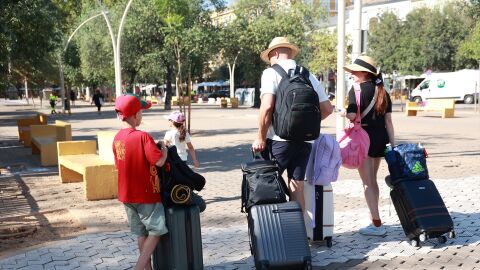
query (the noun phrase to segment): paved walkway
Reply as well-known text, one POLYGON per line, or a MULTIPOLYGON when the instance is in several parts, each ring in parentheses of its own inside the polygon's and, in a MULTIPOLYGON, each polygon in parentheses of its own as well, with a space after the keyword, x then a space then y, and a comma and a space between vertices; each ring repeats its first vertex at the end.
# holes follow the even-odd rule
MULTIPOLYGON (((430 240, 420 248, 414 248, 408 245, 394 209, 390 202, 387 187, 379 180, 381 191, 380 210, 388 232, 385 237, 366 237, 357 233, 358 229, 368 223, 367 212, 358 175, 353 171, 342 169, 339 181, 333 184, 335 199, 335 234, 332 248, 314 244, 311 248, 315 269, 375 269, 379 268, 396 269, 480 269, 480 199, 478 185, 480 178, 478 163, 472 162, 480 157, 480 140, 476 137, 480 132, 480 116, 466 110, 459 110, 455 119, 440 119, 433 113, 413 118, 406 118, 399 112, 394 113, 398 141, 423 141, 431 155, 428 161, 430 172, 452 215, 456 228, 457 237, 442 245, 430 240)), ((20 147, 17 141, 15 122, 9 119, 33 113, 33 108, 1 100, 0 105, 0 117, 2 142, 0 156, 0 169, 10 166, 9 170, 3 170, 0 179, 0 226, 10 218, 21 216, 34 216, 33 223, 49 227, 58 241, 47 243, 21 250, 0 250, 0 269, 130 269, 138 256, 135 238, 129 233, 123 209, 116 199, 93 202, 83 201, 82 183, 59 184, 57 167, 41 168, 37 157, 31 155, 28 148, 20 147), (52 213, 58 213, 55 217, 70 220, 75 235, 64 236, 52 221, 52 213)), ((252 269, 253 263, 248 244, 246 218, 239 211, 239 194, 241 178, 239 163, 250 159, 248 149, 254 135, 257 110, 246 108, 235 110, 222 110, 212 106, 204 105, 194 108, 192 123, 193 139, 201 165, 200 172, 207 178, 207 184, 202 194, 207 202, 207 211, 201 214, 204 261, 205 269, 252 269)), ((116 130, 119 126, 110 106, 101 115, 97 115, 93 107, 79 106, 72 116, 56 116, 72 123, 74 139, 94 139, 98 130, 116 130)), ((168 126, 163 116, 167 113, 157 107, 145 114, 143 128, 153 133, 159 139, 168 126)), ((322 132, 334 133, 334 118, 322 123, 322 132)), ((383 163, 378 178, 383 179, 387 170, 383 163)))

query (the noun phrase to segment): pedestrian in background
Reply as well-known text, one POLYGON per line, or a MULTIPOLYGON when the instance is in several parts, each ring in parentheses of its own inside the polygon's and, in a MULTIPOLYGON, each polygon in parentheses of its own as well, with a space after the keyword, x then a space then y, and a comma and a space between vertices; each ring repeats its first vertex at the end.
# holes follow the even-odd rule
POLYGON ((49 101, 51 108, 51 114, 56 114, 55 105, 56 107, 57 98, 57 94, 52 91, 51 95, 50 93, 49 101))
POLYGON ((194 147, 191 141, 191 136, 187 131, 185 125, 185 118, 184 114, 178 111, 173 111, 167 118, 169 122, 171 130, 167 131, 164 137, 164 141, 166 145, 176 145, 178 156, 185 162, 187 162, 188 157, 187 151, 189 152, 194 165, 197 169, 199 167, 199 163, 197 159, 194 147))
POLYGON ((91 104, 95 103, 95 105, 97 108, 98 114, 101 114, 101 108, 104 103, 104 96, 100 91, 98 88, 95 92, 95 94, 93 95, 91 104))
POLYGON ((135 129, 142 123, 142 111, 151 107, 151 103, 145 102, 135 95, 128 94, 118 97, 115 103, 115 108, 118 117, 122 122, 122 128, 116 135, 112 144, 115 161, 115 165, 118 171, 118 200, 124 204, 131 232, 137 236, 140 255, 135 266, 136 270, 151 269, 151 256, 161 237, 169 231, 166 226, 164 209, 161 196, 160 183, 155 166, 163 167, 167 156, 167 148, 163 146, 160 151, 152 138, 147 132, 135 129))
POLYGON ((75 90, 71 89, 70 91, 70 95, 71 105, 74 106, 75 106, 76 94, 75 90))
MULTIPOLYGON (((391 115, 392 109, 392 105, 389 94, 385 91, 382 76, 377 69, 375 61, 373 58, 366 56, 360 56, 355 60, 353 64, 345 66, 344 70, 351 73, 353 82, 360 85, 360 114, 365 111, 374 98, 376 98, 373 108, 361 119, 361 127, 368 133, 370 142, 368 153, 368 157, 358 170, 363 184, 365 198, 370 212, 370 217, 373 223, 359 230, 360 234, 379 236, 386 234, 386 229, 382 224, 379 212, 379 189, 377 181, 377 175, 380 163, 385 154, 386 144, 390 143, 393 147, 395 143, 394 138, 394 129, 391 115)), ((355 119, 357 112, 357 106, 355 92, 353 87, 349 90, 348 97, 348 105, 346 117, 351 121, 355 119)))

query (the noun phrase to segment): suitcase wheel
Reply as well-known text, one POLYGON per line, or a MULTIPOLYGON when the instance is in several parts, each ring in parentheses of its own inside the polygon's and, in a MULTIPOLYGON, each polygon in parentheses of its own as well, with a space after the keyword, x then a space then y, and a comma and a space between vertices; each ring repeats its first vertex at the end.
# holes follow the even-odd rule
POLYGON ((427 240, 427 234, 425 233, 421 233, 423 234, 420 234, 418 238, 420 242, 423 242, 427 240))
POLYGON ((333 244, 332 241, 332 237, 327 237, 325 238, 326 242, 326 246, 329 248, 331 248, 333 244))
POLYGON ((438 236, 437 241, 441 244, 443 244, 447 242, 447 237, 443 235, 439 237, 438 236))
POLYGON ((453 230, 449 232, 448 237, 451 238, 455 238, 456 237, 455 230, 454 232, 453 230))
POLYGON ((420 246, 420 242, 419 239, 415 238, 415 239, 410 240, 410 245, 413 247, 418 247, 420 246))

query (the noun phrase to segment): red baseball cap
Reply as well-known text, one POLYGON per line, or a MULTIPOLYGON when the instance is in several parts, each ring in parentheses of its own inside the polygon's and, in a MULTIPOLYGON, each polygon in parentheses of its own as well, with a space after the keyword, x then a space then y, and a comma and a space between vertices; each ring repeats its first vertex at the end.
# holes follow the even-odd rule
POLYGON ((124 120, 129 117, 134 115, 139 111, 142 109, 148 109, 152 106, 151 102, 142 100, 138 95, 132 94, 126 94, 117 98, 115 102, 115 111, 116 109, 118 116, 122 119, 120 120, 124 120))

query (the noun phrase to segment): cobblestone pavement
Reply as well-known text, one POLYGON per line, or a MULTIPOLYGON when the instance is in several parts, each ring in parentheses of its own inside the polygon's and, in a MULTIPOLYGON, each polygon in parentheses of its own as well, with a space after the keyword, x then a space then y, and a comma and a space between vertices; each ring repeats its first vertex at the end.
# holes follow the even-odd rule
MULTIPOLYGON (((480 154, 480 141, 477 136, 480 132, 480 116, 468 110, 457 110, 455 119, 441 119, 434 113, 407 119, 400 111, 393 114, 398 141, 422 141, 429 151, 430 157, 428 161, 430 174, 442 195, 455 223, 457 237, 443 244, 428 240, 421 248, 413 248, 408 244, 388 195, 388 188, 380 181, 380 212, 389 233, 383 237, 366 237, 359 234, 358 229, 368 223, 367 210, 358 176, 354 171, 341 169, 339 180, 333 184, 335 205, 335 232, 332 249, 317 243, 311 246, 315 269, 480 269, 480 191, 478 187, 480 176, 478 162, 480 154)), ((138 257, 136 239, 129 233, 123 209, 117 200, 84 201, 81 183, 59 184, 57 167, 41 168, 37 157, 30 154, 30 149, 21 147, 17 140, 15 118, 33 113, 35 109, 30 106, 1 100, 0 105, 1 142, 0 169, 10 166, 9 170, 3 170, 0 179, 0 227, 7 218, 34 214, 45 219, 50 211, 63 210, 85 228, 66 237, 58 236, 55 241, 22 249, 12 249, 0 250, 0 269, 130 269, 138 257)), ((204 105, 194 107, 192 122, 192 135, 201 165, 200 172, 207 178, 207 185, 201 194, 207 201, 207 211, 201 214, 204 264, 206 269, 252 269, 253 261, 249 249, 245 216, 239 212, 239 195, 241 176, 238 164, 251 158, 248 149, 255 134, 257 110, 246 108, 235 110, 222 110, 216 107, 204 105)), ((74 109, 72 116, 50 116, 50 122, 55 118, 63 119, 72 123, 73 139, 94 139, 97 131, 118 129, 119 125, 110 107, 106 107, 102 115, 97 115, 93 107, 82 105, 74 109)), ((149 131, 157 138, 161 137, 168 126, 163 116, 168 113, 157 107, 145 113, 142 129, 149 131)), ((335 121, 333 117, 322 123, 322 132, 333 134, 335 121)), ((382 163, 378 177, 382 180, 387 171, 386 166, 382 163)))

